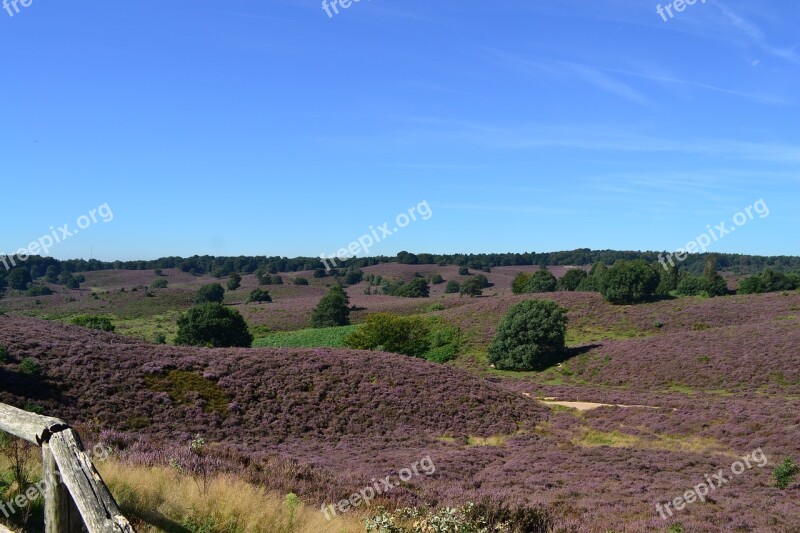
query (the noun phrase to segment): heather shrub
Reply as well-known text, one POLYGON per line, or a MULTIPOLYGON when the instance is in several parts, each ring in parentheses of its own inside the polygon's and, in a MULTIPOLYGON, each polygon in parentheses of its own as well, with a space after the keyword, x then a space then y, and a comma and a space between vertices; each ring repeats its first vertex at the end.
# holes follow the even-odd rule
POLYGON ((115 327, 110 318, 101 316, 80 315, 75 317, 70 322, 75 325, 92 329, 109 332, 115 332, 115 327))
POLYGON ((175 342, 178 345, 188 345, 212 347, 251 347, 253 338, 243 317, 238 311, 226 307, 218 303, 208 303, 195 306, 179 317, 177 322, 178 332, 175 342))
POLYGON ((378 313, 368 316, 362 325, 345 339, 346 346, 356 349, 385 351, 419 357, 423 356, 430 348, 430 335, 431 331, 426 320, 416 316, 400 316, 387 313, 378 313))
POLYGON ((203 411, 227 414, 230 399, 218 384, 196 372, 185 370, 173 370, 166 373, 145 374, 144 381, 148 389, 154 392, 162 392, 167 393, 171 400, 179 404, 190 404, 197 398, 203 399, 203 411))
POLYGON ((793 483, 797 475, 800 474, 800 468, 793 461, 792 457, 788 457, 774 469, 773 476, 777 487, 783 490, 793 483))
POLYGON ((272 299, 268 291, 260 288, 257 288, 250 292, 246 303, 251 303, 255 302, 259 303, 268 302, 272 302, 272 299))
POLYGON ((488 355, 489 361, 501 370, 512 370, 525 371, 546 369, 563 356, 565 349, 565 341, 567 318, 566 311, 551 300, 531 300, 514 304, 503 319, 489 348, 488 355))
POLYGON ((168 280, 163 278, 160 278, 155 280, 149 285, 153 289, 163 289, 167 288, 168 284, 168 280))
POLYGON ((33 377, 37 377, 41 375, 42 371, 41 367, 37 361, 30 357, 26 357, 20 362, 19 369, 20 373, 24 375, 33 377))
POLYGON ((445 290, 446 295, 447 294, 460 293, 460 284, 458 281, 452 280, 447 283, 445 290))
POLYGON ((195 299, 195 304, 217 303, 221 304, 224 300, 224 293, 225 291, 221 284, 217 283, 209 284, 203 286, 197 291, 195 299))
POLYGON ((330 289, 327 295, 322 298, 317 306, 312 313, 312 327, 317 328, 323 328, 340 326, 344 326, 350 324, 349 314, 350 316, 349 298, 346 292, 340 286, 335 286, 330 289))
POLYGON ((572 292, 577 290, 583 280, 588 277, 588 273, 581 269, 573 269, 566 272, 558 281, 558 289, 564 291, 568 291, 572 292))
POLYGON ((620 260, 607 270, 600 284, 602 294, 607 302, 614 304, 634 304, 643 302, 653 298, 660 281, 659 274, 643 260, 629 261, 620 260))

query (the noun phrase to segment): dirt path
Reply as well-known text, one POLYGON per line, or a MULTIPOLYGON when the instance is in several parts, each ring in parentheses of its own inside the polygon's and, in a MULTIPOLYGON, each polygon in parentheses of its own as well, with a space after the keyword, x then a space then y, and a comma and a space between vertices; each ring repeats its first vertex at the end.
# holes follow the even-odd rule
POLYGON ((603 407, 635 408, 654 409, 663 409, 660 407, 649 406, 641 405, 634 405, 612 404, 573 401, 559 401, 552 397, 534 398, 530 393, 521 393, 525 396, 536 400, 547 405, 556 405, 575 409, 579 411, 588 411, 603 407))

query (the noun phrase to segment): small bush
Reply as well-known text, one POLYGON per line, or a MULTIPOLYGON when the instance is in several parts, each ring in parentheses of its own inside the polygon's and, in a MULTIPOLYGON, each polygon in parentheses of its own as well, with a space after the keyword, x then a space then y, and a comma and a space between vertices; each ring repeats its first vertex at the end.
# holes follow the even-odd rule
POLYGON ((431 279, 431 283, 434 285, 438 285, 444 283, 444 278, 440 275, 442 274, 435 274, 431 279))
POLYGON ((6 346, 4 345, 0 345, 0 364, 8 362, 10 355, 8 350, 6 346))
POLYGON ((260 288, 257 288, 250 292, 246 303, 251 303, 255 302, 259 303, 268 302, 272 302, 272 299, 268 291, 260 288))
POLYGON ((349 298, 346 292, 340 286, 336 286, 331 288, 327 295, 322 298, 317 306, 312 313, 312 327, 317 328, 323 328, 349 325, 350 321, 349 317, 350 313, 349 302, 349 298))
POLYGON ((414 316, 399 316, 386 313, 378 313, 369 316, 362 325, 345 339, 345 343, 348 347, 356 349, 385 351, 419 357, 429 350, 431 345, 429 337, 430 331, 428 324, 423 318, 414 316))
POLYGON ((551 300, 529 300, 513 305, 498 327, 497 333, 489 348, 488 358, 499 370, 512 370, 525 371, 546 369, 563 356, 565 349, 565 341, 567 318, 566 311, 551 300))
POLYGON ((461 288, 459 282, 454 280, 452 280, 447 283, 445 290, 445 293, 448 294, 460 293, 461 288))
POLYGON ((153 281, 150 286, 153 289, 163 289, 167 288, 168 284, 168 280, 163 278, 160 278, 153 281))
POLYGON ((400 283, 390 286, 389 291, 389 295, 410 298, 427 298, 430 294, 430 289, 426 280, 422 278, 414 278, 413 280, 407 283, 400 283))
POLYGON ((178 334, 174 343, 181 345, 188 345, 212 347, 251 347, 253 338, 243 317, 238 311, 226 307, 218 303, 208 303, 193 307, 178 318, 178 334))
POLYGON ((161 332, 157 332, 154 336, 154 343, 159 345, 163 345, 167 344, 167 338, 165 334, 161 332))
POLYGON ((194 303, 200 305, 208 303, 223 303, 225 290, 220 283, 214 283, 212 284, 208 284, 203 286, 197 291, 194 303))
POLYGON ((37 285, 32 285, 27 291, 27 295, 30 297, 48 296, 53 294, 53 291, 49 287, 37 285))
POLYGON ((464 281, 461 285, 460 290, 460 295, 467 295, 471 297, 477 297, 482 295, 483 282, 479 278, 479 276, 473 276, 464 281))
POLYGON ((588 277, 588 273, 581 269, 571 269, 565 273, 565 275, 558 280, 558 288, 563 291, 576 291, 582 282, 588 277))
POLYGON ((773 476, 777 487, 783 490, 793 483, 795 478, 800 472, 800 468, 793 461, 792 457, 787 457, 784 461, 775 468, 773 472, 773 476))
POLYGON ((20 373, 27 376, 34 377, 38 377, 41 375, 42 371, 41 367, 37 361, 29 357, 23 359, 20 363, 19 368, 20 373))
POLYGON ((309 285, 309 281, 305 278, 301 277, 295 277, 293 281, 294 284, 300 286, 305 286, 309 285))
POLYGON ((230 274, 227 284, 227 289, 230 291, 234 291, 240 288, 242 279, 241 275, 237 271, 230 274))
POLYGON ((470 274, 469 268, 467 267, 460 267, 459 270, 459 275, 464 276, 469 276, 470 274))
POLYGON ((79 326, 102 331, 111 332, 115 332, 115 327, 110 318, 101 316, 80 315, 75 317, 71 320, 72 324, 79 326))
POLYGON ((643 260, 629 261, 620 260, 606 271, 601 283, 601 291, 607 302, 614 304, 634 304, 643 302, 655 297, 655 292, 661 280, 659 273, 643 260))

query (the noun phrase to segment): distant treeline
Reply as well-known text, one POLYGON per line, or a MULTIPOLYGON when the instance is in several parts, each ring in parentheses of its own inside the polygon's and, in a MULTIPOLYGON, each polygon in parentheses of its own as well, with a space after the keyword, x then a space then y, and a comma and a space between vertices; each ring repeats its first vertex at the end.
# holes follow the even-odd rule
MULTIPOLYGON (((227 276, 234 272, 245 274, 260 272, 274 274, 320 269, 324 267, 319 257, 299 257, 295 258, 259 256, 219 257, 214 256, 168 257, 153 260, 119 261, 108 262, 96 260, 59 260, 49 257, 32 256, 21 262, 17 257, 0 256, 0 279, 4 279, 10 270, 21 268, 28 270, 34 279, 45 276, 49 269, 51 275, 66 272, 70 273, 118 269, 136 270, 175 269, 198 275, 207 274, 218 277, 227 276)), ((455 265, 481 270, 486 270, 500 266, 525 266, 590 265, 600 262, 611 265, 618 260, 644 260, 651 264, 659 259, 659 252, 649 252, 579 249, 570 251, 539 253, 437 254, 400 252, 396 257, 380 256, 350 259, 337 262, 342 269, 359 268, 385 263, 396 262, 413 265, 455 265)), ((741 274, 756 274, 768 268, 778 271, 800 270, 800 256, 759 256, 736 254, 715 254, 718 270, 741 274)), ((696 275, 703 273, 706 254, 690 254, 681 264, 682 269, 696 275)))

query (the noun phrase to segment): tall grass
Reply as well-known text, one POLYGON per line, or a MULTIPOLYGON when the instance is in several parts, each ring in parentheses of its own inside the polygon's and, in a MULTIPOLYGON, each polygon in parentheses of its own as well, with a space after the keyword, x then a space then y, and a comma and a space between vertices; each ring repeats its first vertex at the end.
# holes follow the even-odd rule
POLYGON ((268 492, 229 475, 219 475, 210 480, 205 490, 190 477, 166 467, 139 467, 109 461, 98 465, 101 474, 117 500, 123 512, 138 532, 201 533, 321 533, 363 533, 365 529, 362 516, 355 512, 338 517, 328 522, 318 507, 305 505, 293 495, 280 495, 268 492))
POLYGON ((313 329, 309 329, 287 332, 280 332, 272 333, 265 337, 256 339, 253 343, 253 347, 270 347, 293 348, 307 347, 311 348, 322 347, 345 347, 344 339, 358 327, 354 325, 347 326, 313 329))

